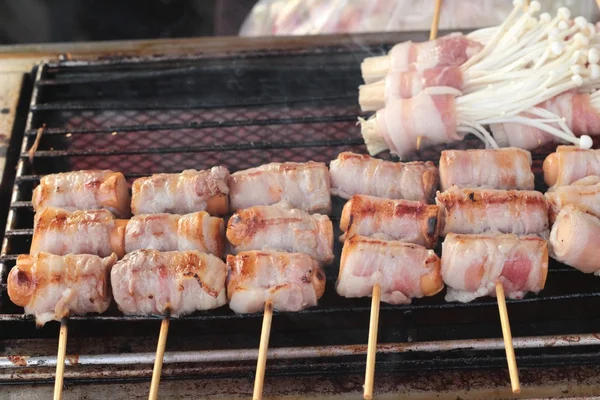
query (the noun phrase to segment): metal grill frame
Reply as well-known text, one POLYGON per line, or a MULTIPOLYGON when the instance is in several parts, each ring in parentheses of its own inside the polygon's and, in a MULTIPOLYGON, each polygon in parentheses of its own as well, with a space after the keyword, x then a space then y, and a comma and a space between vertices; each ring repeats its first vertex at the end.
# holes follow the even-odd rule
MULTIPOLYGON (((397 356, 404 353, 425 354, 424 358, 381 358, 377 363, 394 369, 427 368, 474 368, 503 365, 502 346, 499 324, 481 328, 495 318, 495 300, 482 299, 472 303, 444 303, 439 296, 434 299, 421 299, 408 306, 382 305, 383 333, 388 328, 395 329, 396 324, 386 325, 397 313, 403 325, 401 333, 390 337, 403 340, 380 345, 381 354, 397 356), (467 321, 467 326, 474 323, 478 330, 475 334, 465 334, 466 330, 446 322, 431 325, 431 318, 447 312, 454 316, 461 314, 469 321, 489 312, 494 315, 480 322, 467 321), (450 327, 458 332, 450 340, 429 340, 437 336, 431 332, 442 327, 450 327), (424 333, 420 331, 423 318, 427 321, 424 333), (477 361, 464 363, 474 353, 477 361)), ((0 310, 6 310, 6 275, 16 256, 12 251, 13 242, 32 234, 31 228, 21 226, 21 213, 31 208, 30 199, 23 197, 40 177, 31 172, 27 154, 40 124, 36 119, 38 113, 69 110, 76 112, 99 106, 92 104, 40 104, 40 90, 48 90, 61 85, 86 84, 76 78, 64 81, 49 80, 46 75, 49 69, 96 68, 107 71, 91 77, 92 83, 101 84, 121 79, 158 77, 162 75, 143 72, 137 75, 136 70, 155 63, 196 62, 219 59, 213 55, 206 57, 189 57, 87 62, 54 62, 41 64, 37 69, 15 180, 0 259, 1 290, 0 310), (132 66, 133 73, 120 75, 110 71, 116 65, 132 66)), ((600 319, 580 327, 565 328, 565 321, 572 322, 569 318, 552 320, 546 331, 550 335, 519 337, 519 331, 534 332, 523 316, 513 319, 513 330, 520 364, 527 365, 527 358, 552 365, 596 363, 600 342, 595 332, 600 330, 600 319)), ((99 135, 114 131, 125 132, 175 130, 225 129, 231 127, 334 123, 354 122, 356 114, 321 117, 283 117, 275 118, 193 122, 186 124, 155 124, 151 126, 109 126, 97 129, 67 129, 56 127, 46 129, 43 139, 67 134, 78 135, 99 135)), ((539 304, 543 305, 542 314, 548 315, 555 306, 566 309, 584 304, 592 308, 600 304, 600 283, 593 282, 594 277, 587 277, 592 282, 585 291, 570 291, 546 294, 508 301, 510 316, 537 311, 539 304)), ((363 345, 327 343, 321 346, 282 346, 272 350, 271 357, 281 359, 323 359, 304 366, 307 370, 327 360, 340 358, 353 370, 362 370, 363 362, 363 345)), ((36 154, 36 159, 69 157, 124 156, 167 152, 173 154, 205 152, 212 149, 203 146, 149 150, 51 150, 42 147, 36 154)), ((209 349, 168 352, 164 363, 197 363, 254 359, 256 350, 248 348, 213 352, 209 349)), ((356 148, 363 147, 361 137, 345 139, 278 143, 266 141, 217 147, 220 151, 273 150, 332 146, 356 148)), ((299 320, 320 321, 342 315, 369 314, 369 301, 336 299, 333 303, 299 312, 299 320)), ((251 52, 243 57, 301 57, 307 54, 325 54, 333 59, 341 54, 384 51, 390 42, 371 47, 320 47, 310 50, 289 51, 283 55, 275 51, 251 52)), ((255 326, 261 315, 234 315, 225 308, 180 318, 181 323, 242 323, 245 319, 255 326)), ((90 322, 116 325, 122 323, 154 323, 157 317, 125 317, 115 313, 103 315, 75 316, 70 319, 84 325, 90 322)), ((356 100, 345 93, 314 99, 270 99, 270 105, 284 105, 291 107, 308 102, 341 102, 347 107, 356 100)), ((10 324, 31 334, 32 319, 19 312, 0 312, 0 324, 10 324)), ((0 368, 46 367, 52 364, 53 356, 40 356, 17 366, 10 357, 0 357, 0 368)), ((125 364, 143 359, 138 357, 141 353, 133 353, 120 358, 116 355, 89 355, 103 359, 102 365, 118 365, 113 356, 125 364)), ((550 274, 571 277, 581 273, 557 263, 552 263, 550 274)), ((440 150, 436 148, 416 154, 414 159, 431 159, 437 163, 440 150)), ((131 109, 142 109, 146 106, 160 110, 169 108, 168 104, 133 102, 131 109)), ((232 104, 204 104, 196 103, 177 107, 183 109, 224 107, 232 104)), ((171 77, 204 69, 176 68, 163 74, 171 77)), ((538 168, 549 149, 533 153, 538 168)), ((338 72, 356 72, 357 64, 342 70, 339 64, 332 67, 338 72)), ((332 291, 335 275, 328 271, 328 294, 332 291)), ((477 142, 469 140, 456 145, 464 147, 478 146, 477 142)), ((258 101, 245 101, 243 107, 259 107, 258 101)), ((343 203, 339 198, 334 204, 339 212, 343 203)), ((37 331, 42 338, 48 334, 48 329, 37 331)), ((224 55, 224 59, 235 59, 241 55, 224 55)), ((295 318, 284 313, 274 318, 295 318)), ((132 172, 128 178, 146 175, 132 172)), ((284 364, 281 373, 291 366, 284 364)), ((298 367, 296 373, 307 372, 298 367)), ((538 173, 535 182, 542 182, 538 173)), ((283 66, 275 64, 274 70, 283 66)))

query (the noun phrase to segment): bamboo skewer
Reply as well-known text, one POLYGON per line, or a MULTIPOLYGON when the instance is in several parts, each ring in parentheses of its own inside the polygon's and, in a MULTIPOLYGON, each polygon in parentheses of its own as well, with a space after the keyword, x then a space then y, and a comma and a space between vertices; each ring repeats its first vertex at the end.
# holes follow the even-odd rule
POLYGON ((507 310, 504 290, 502 283, 498 282, 495 287, 501 324, 509 372, 513 393, 517 394, 521 392, 518 371, 514 350, 510 325, 507 310))
POLYGON ((439 23, 440 13, 443 0, 436 0, 433 17, 430 32, 430 40, 433 40, 437 38, 438 29, 439 23))
POLYGON ((154 365, 149 395, 149 400, 154 400, 158 398, 158 394, 160 381, 161 377, 164 355, 168 334, 170 323, 170 311, 168 308, 166 314, 161 323, 160 332, 157 347, 154 365))
POLYGON ((376 284, 373 288, 371 309, 368 341, 367 354, 366 370, 364 388, 364 399, 369 400, 373 399, 373 392, 374 376, 377 345, 378 329, 380 305, 381 289, 379 284, 376 284))
POLYGON ((64 376, 64 371, 66 354, 66 350, 68 333, 67 318, 63 318, 60 325, 59 338, 57 360, 55 382, 54 393, 53 400, 62 400, 62 395, 64 376))
POLYGON ((257 364, 253 395, 253 400, 261 400, 263 391, 266 364, 272 320, 273 310, 272 302, 270 300, 265 303, 263 319, 257 364))

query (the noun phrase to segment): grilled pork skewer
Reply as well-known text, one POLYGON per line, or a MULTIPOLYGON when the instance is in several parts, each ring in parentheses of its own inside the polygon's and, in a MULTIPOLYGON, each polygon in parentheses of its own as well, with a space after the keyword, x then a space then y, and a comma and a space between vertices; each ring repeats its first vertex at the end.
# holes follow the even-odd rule
POLYGON ((333 225, 328 216, 317 214, 312 215, 304 211, 293 208, 287 204, 282 203, 271 206, 257 206, 237 211, 229 220, 227 230, 227 238, 233 247, 233 254, 244 251, 255 250, 277 250, 307 254, 318 262, 327 264, 332 262, 334 258, 333 249, 333 225))
POLYGON ((439 230, 438 205, 429 205, 419 202, 407 200, 392 200, 363 195, 355 195, 344 205, 340 221, 340 229, 345 233, 339 239, 343 241, 350 237, 357 235, 403 241, 420 245, 432 249, 437 241, 439 230))
POLYGON ((79 210, 70 212, 62 209, 48 207, 36 213, 34 221, 34 231, 30 250, 31 254, 46 252, 57 255, 76 254, 93 254, 104 258, 115 252, 119 258, 125 254, 123 239, 125 227, 127 220, 116 219, 108 210, 79 210))
POLYGON ((206 211, 212 215, 225 215, 229 212, 228 197, 229 189, 227 183, 229 172, 226 168, 218 166, 207 170, 198 171, 194 170, 186 170, 178 174, 158 174, 137 179, 133 182, 131 208, 134 215, 162 213, 185 214, 200 211, 206 211))
POLYGON ((451 233, 446 236, 442 249, 442 262, 441 273, 444 281, 448 287, 446 301, 468 302, 483 296, 494 295, 496 283, 502 283, 507 296, 511 298, 521 298, 528 292, 538 293, 544 288, 548 267, 548 256, 547 241, 537 237, 519 237, 513 234, 464 235, 451 233))
POLYGON ((549 211, 549 218, 552 223, 556 216, 564 206, 571 204, 576 205, 584 211, 600 217, 600 176, 589 176, 576 181, 569 185, 553 187, 544 194, 550 206, 549 211))
POLYGON ((480 44, 459 33, 453 33, 434 40, 420 43, 414 43, 409 41, 397 44, 384 56, 371 57, 365 58, 361 65, 362 76, 366 84, 375 82, 385 78, 389 71, 423 70, 445 66, 459 66, 483 48, 480 44))
POLYGON ((444 192, 438 192, 436 202, 440 208, 440 217, 443 221, 441 235, 445 235, 451 232, 460 234, 501 233, 513 233, 519 235, 537 234, 542 235, 547 234, 548 228, 548 205, 544 196, 541 192, 533 191, 512 191, 485 189, 459 189, 455 186, 444 192))
POLYGON ((120 218, 130 216, 130 210, 129 206, 130 198, 126 181, 122 173, 108 170, 83 170, 49 175, 42 177, 40 183, 34 190, 32 200, 34 210, 38 211, 46 207, 56 207, 75 210, 86 210, 107 209, 120 218))
POLYGON ((433 251, 418 245, 397 241, 391 241, 355 235, 346 240, 343 248, 340 265, 340 270, 336 287, 337 293, 341 296, 350 298, 371 296, 375 285, 379 285, 381 289, 381 301, 392 304, 409 304, 412 298, 435 295, 442 290, 443 284, 440 274, 440 260, 433 251))
POLYGON ((222 259, 224 252, 224 222, 222 218, 212 217, 205 211, 201 211, 184 215, 166 214, 151 214, 134 216, 127 222, 124 234, 124 244, 126 254, 138 249, 150 248, 162 251, 180 251, 195 250, 212 254, 222 259))
POLYGON ((534 175, 531 169, 532 161, 531 152, 517 148, 503 148, 501 149, 486 149, 448 150, 442 151, 439 164, 440 182, 441 190, 444 191, 455 185, 461 188, 489 188, 511 190, 534 190, 534 175))
POLYGON ((110 270, 117 260, 117 256, 113 254, 106 258, 85 254, 71 254, 60 256, 41 252, 34 255, 20 255, 15 266, 8 275, 7 282, 8 293, 12 302, 25 308, 25 313, 35 315, 37 325, 41 326, 52 319, 57 321, 74 314, 81 315, 94 312, 101 313, 107 310, 111 300, 110 296, 109 277, 110 270))
POLYGON ((149 249, 141 249, 128 254, 113 266, 111 273, 111 280, 113 295, 120 310, 126 315, 164 315, 168 312, 175 317, 191 313, 198 310, 210 310, 226 304, 225 284, 226 274, 225 262, 214 256, 196 251, 183 251, 161 252, 149 249))
POLYGON ((549 154, 544 161, 543 166, 545 182, 550 186, 561 186, 571 184, 578 180, 591 175, 600 175, 600 150, 588 149, 583 149, 573 146, 558 146, 555 153, 549 154))
POLYGON ((326 280, 325 274, 317 262, 307 255, 300 253, 289 253, 274 251, 250 251, 227 256, 228 279, 227 284, 227 294, 230 308, 237 313, 255 313, 261 311, 267 302, 271 304, 274 310, 285 311, 299 311, 305 308, 317 305, 317 300, 324 294, 326 280))
POLYGON ((330 164, 331 190, 332 194, 348 199, 355 194, 361 194, 392 199, 402 199, 427 202, 432 201, 438 182, 438 170, 432 162, 416 162, 402 163, 380 160, 366 155, 362 155, 349 152, 342 152, 330 164))
POLYGON ((331 202, 329 173, 326 164, 311 161, 306 163, 297 163, 291 162, 266 164, 258 167, 236 172, 229 177, 230 197, 231 207, 233 211, 259 205, 271 205, 284 201, 296 208, 312 213, 330 214, 331 208, 331 202))
POLYGON ((598 246, 597 239, 600 235, 600 219, 582 210, 574 205, 570 204, 563 207, 556 218, 551 230, 549 242, 550 250, 550 255, 554 258, 585 273, 593 273, 600 276, 600 247, 598 246))

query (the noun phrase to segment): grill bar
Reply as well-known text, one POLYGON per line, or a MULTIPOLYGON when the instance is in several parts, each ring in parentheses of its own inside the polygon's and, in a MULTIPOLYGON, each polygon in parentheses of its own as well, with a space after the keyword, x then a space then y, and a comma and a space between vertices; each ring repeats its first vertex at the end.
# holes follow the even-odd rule
MULTIPOLYGON (((448 350, 492 351, 504 350, 504 344, 502 339, 478 339, 474 340, 461 340, 453 341, 450 349, 447 341, 377 344, 377 354, 392 354, 414 352, 438 352, 448 350)), ((237 349, 233 350, 216 350, 173 352, 165 352, 163 364, 198 363, 248 361, 255 361, 258 356, 258 349, 237 349)), ((367 345, 358 344, 356 345, 273 348, 268 349, 268 359, 277 360, 316 358, 325 356, 330 357, 361 356, 367 354, 367 345)), ((600 334, 587 334, 561 337, 549 336, 528 337, 514 338, 513 345, 515 349, 556 348, 580 346, 591 346, 600 344, 600 334)), ((134 353, 132 354, 114 354, 74 355, 66 357, 66 366, 107 365, 117 365, 154 364, 156 353, 134 353)), ((15 368, 56 367, 56 356, 12 356, 10 357, 0 357, 0 369, 15 368), (18 358, 18 364, 14 363, 18 358)))

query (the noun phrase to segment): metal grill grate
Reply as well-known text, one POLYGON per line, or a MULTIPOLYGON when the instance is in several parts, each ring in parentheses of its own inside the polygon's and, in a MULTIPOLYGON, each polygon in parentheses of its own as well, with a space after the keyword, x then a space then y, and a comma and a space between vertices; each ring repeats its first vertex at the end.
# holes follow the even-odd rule
MULTIPOLYGON (((54 336, 57 326, 52 323, 36 331, 33 321, 9 301, 6 292, 6 277, 18 254, 28 252, 32 233, 33 213, 30 200, 33 188, 44 174, 81 169, 111 169, 124 172, 128 180, 158 172, 177 172, 187 168, 205 169, 217 164, 227 166, 232 172, 274 161, 331 161, 342 151, 366 152, 355 119, 360 113, 357 103, 357 86, 361 83, 359 63, 365 56, 383 52, 386 47, 357 45, 285 52, 262 52, 195 58, 45 63, 36 70, 33 94, 21 151, 1 255, 0 320, 0 339, 45 338, 54 336), (46 127, 32 164, 26 155, 43 123, 46 127)), ((444 293, 403 306, 382 305, 380 325, 380 343, 439 341, 435 352, 387 355, 378 360, 383 368, 472 368, 502 364, 502 353, 493 348, 449 352, 455 340, 502 337, 494 299, 481 299, 468 304, 444 303, 444 293)), ((508 302, 514 336, 573 335, 600 331, 600 279, 552 262, 545 290, 539 295, 508 302)), ((319 306, 299 313, 276 314, 271 339, 272 347, 348 345, 366 343, 370 299, 343 299, 334 292, 341 244, 335 243, 336 263, 327 270, 328 286, 319 306)), ((211 312, 200 312, 174 321, 170 337, 194 338, 182 341, 196 350, 256 348, 261 315, 235 315, 225 307, 211 312)), ((113 305, 106 314, 72 318, 71 338, 95 337, 120 341, 135 336, 147 336, 157 328, 156 317, 123 317, 113 305)), ((526 338, 518 354, 523 362, 558 364, 600 361, 589 339, 582 348, 569 347, 528 349, 526 338)), ((348 358, 343 362, 311 361, 280 369, 299 373, 363 369, 362 358, 348 358)), ((545 191, 540 174, 541 163, 548 149, 534 153, 534 166, 539 189, 545 191)), ((438 161, 440 148, 419 151, 413 159, 438 161)), ((338 222, 343 200, 334 198, 333 222, 338 222)), ((480 146, 476 140, 468 139, 453 146, 463 148, 480 146)), ((324 357, 338 354, 323 352, 324 357)))

